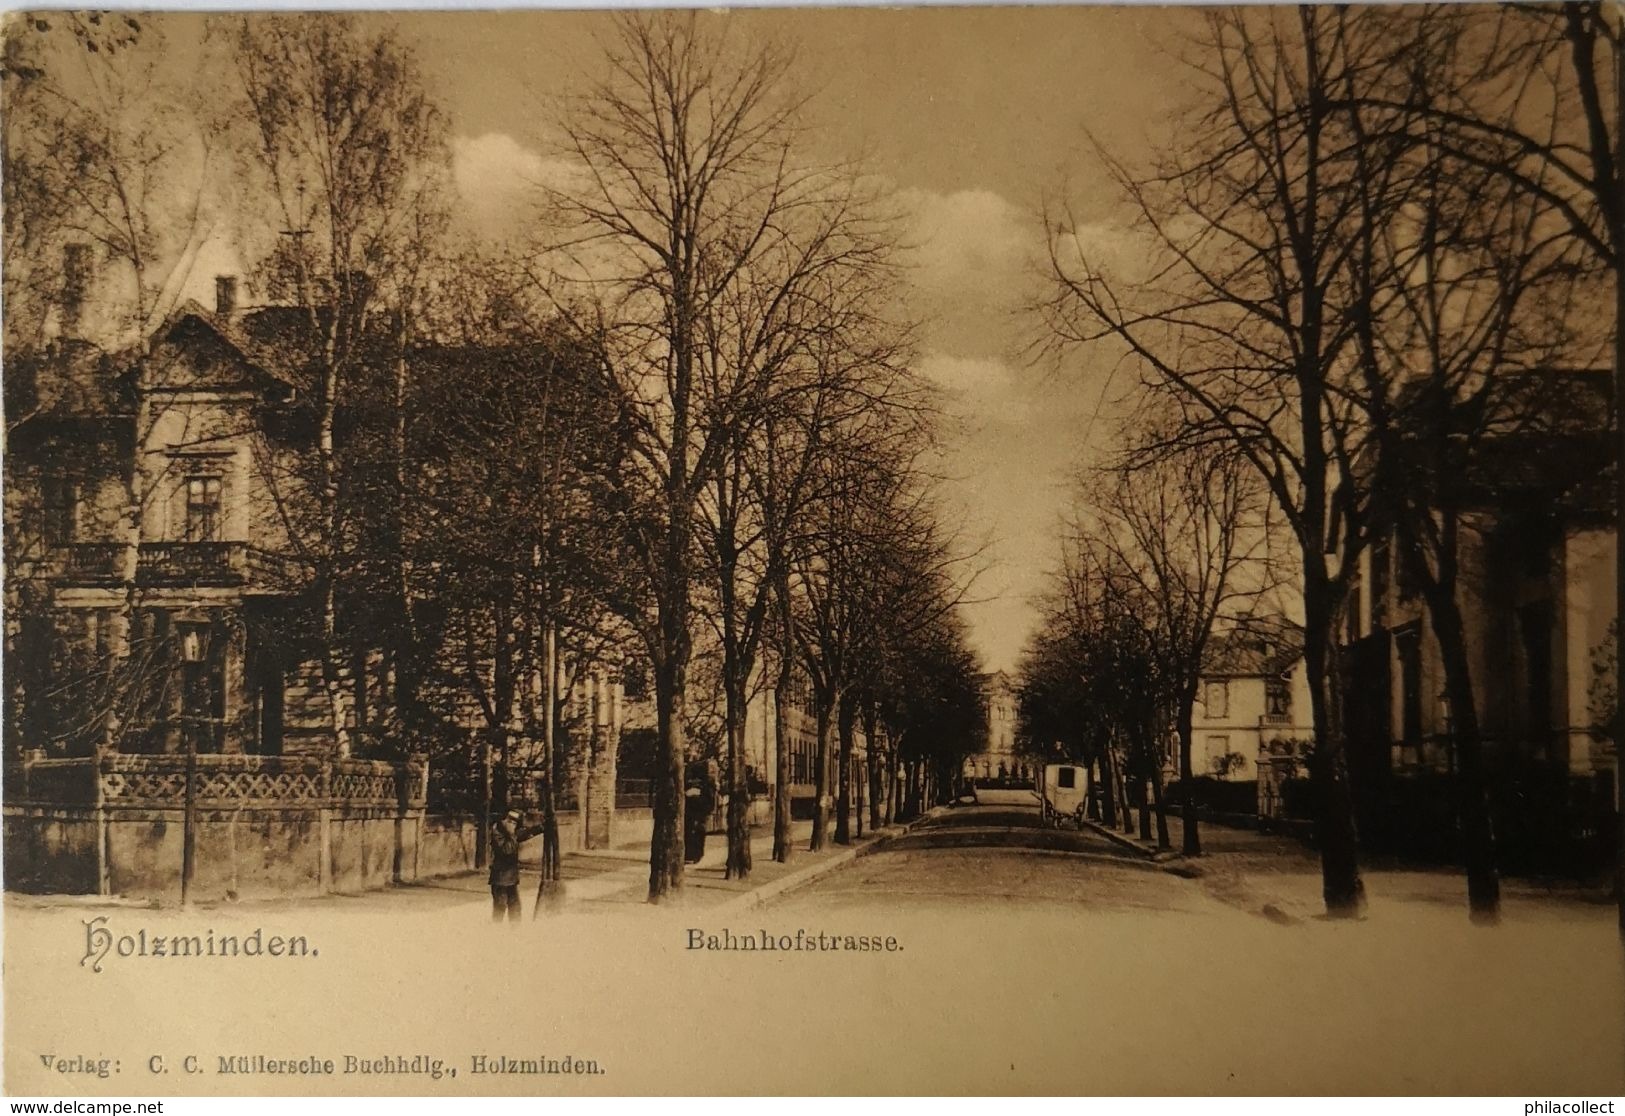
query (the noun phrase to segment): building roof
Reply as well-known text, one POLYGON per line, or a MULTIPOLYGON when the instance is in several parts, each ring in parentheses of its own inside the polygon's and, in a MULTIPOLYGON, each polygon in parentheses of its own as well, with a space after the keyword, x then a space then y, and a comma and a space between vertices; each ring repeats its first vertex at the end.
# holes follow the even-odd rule
POLYGON ((1202 673, 1206 676, 1241 677, 1274 677, 1288 674, 1303 656, 1304 634, 1300 626, 1281 616, 1249 617, 1227 631, 1214 634, 1209 640, 1204 657, 1202 673))
POLYGON ((1617 419, 1613 374, 1608 369, 1504 371, 1472 392, 1462 391, 1445 402, 1442 423, 1449 436, 1442 446, 1429 440, 1441 425, 1439 396, 1425 380, 1405 385, 1394 401, 1401 438, 1389 447, 1395 484, 1424 480, 1434 493, 1449 493, 1459 507, 1511 510, 1524 504, 1576 515, 1608 514, 1612 506, 1615 461, 1613 433, 1617 419))
POLYGON ((8 357, 4 380, 7 421, 12 428, 34 418, 61 420, 95 419, 134 414, 133 396, 117 378, 115 362, 101 349, 89 341, 63 339, 40 354, 8 357))

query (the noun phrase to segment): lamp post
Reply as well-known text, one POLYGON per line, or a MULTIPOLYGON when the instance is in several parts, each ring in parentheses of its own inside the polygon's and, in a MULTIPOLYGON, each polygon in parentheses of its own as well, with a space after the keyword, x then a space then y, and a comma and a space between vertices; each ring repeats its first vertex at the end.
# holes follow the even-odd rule
POLYGON ((207 657, 206 633, 201 625, 190 623, 184 626, 181 633, 182 689, 181 731, 185 748, 185 768, 183 800, 183 859, 181 879, 181 904, 188 904, 195 865, 197 730, 195 719, 196 690, 199 684, 198 676, 207 657))

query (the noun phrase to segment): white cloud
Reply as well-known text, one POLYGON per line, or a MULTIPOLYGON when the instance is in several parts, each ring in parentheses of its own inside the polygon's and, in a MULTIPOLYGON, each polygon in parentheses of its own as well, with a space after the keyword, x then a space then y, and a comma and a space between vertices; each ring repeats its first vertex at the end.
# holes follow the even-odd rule
POLYGON ((913 279, 924 292, 950 297, 979 292, 984 299, 992 292, 1013 290, 1029 272, 1040 244, 1039 230, 1032 218, 1002 196, 988 190, 967 190, 945 193, 910 188, 899 193, 899 202, 913 215, 909 235, 916 272, 913 279))
POLYGON ((452 139, 452 180, 462 202, 464 215, 480 232, 495 233, 509 230, 516 224, 531 219, 542 187, 567 188, 581 185, 582 168, 562 159, 546 156, 504 133, 487 133, 476 137, 458 136, 452 139))
POLYGON ((952 402, 954 411, 962 418, 978 426, 991 424, 1016 425, 1026 422, 1031 416, 1028 391, 1018 377, 1017 370, 1001 358, 966 357, 940 353, 926 353, 917 363, 915 372, 946 390, 952 402))

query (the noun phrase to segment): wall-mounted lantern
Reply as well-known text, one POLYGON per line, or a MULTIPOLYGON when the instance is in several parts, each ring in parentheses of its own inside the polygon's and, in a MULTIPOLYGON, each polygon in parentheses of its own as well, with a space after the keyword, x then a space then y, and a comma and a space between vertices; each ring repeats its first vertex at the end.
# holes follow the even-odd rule
POLYGON ((182 660, 188 663, 202 663, 206 658, 206 630, 202 625, 190 624, 183 627, 181 640, 182 660))

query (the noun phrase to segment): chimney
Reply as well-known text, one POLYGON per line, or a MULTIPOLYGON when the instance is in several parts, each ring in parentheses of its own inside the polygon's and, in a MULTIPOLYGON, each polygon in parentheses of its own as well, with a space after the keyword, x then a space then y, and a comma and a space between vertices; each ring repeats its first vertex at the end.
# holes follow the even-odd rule
POLYGON ((62 332, 67 336, 77 334, 91 277, 92 258, 90 245, 82 243, 71 243, 64 246, 61 297, 62 332))
POLYGON ((238 280, 236 276, 230 275, 220 275, 215 278, 216 312, 222 316, 228 316, 236 311, 238 299, 238 280))

